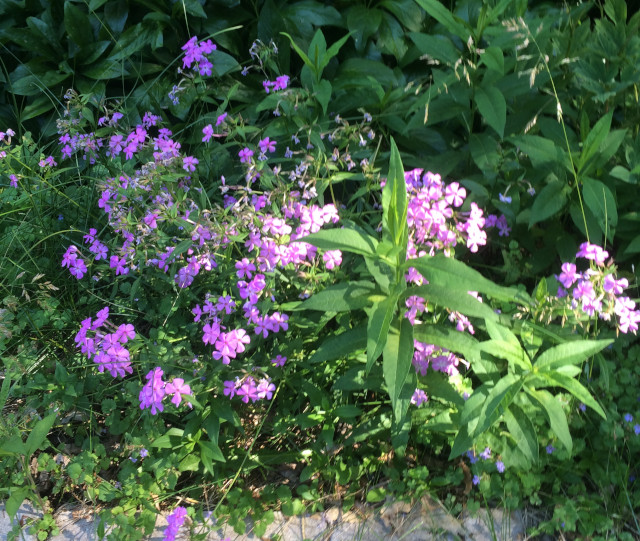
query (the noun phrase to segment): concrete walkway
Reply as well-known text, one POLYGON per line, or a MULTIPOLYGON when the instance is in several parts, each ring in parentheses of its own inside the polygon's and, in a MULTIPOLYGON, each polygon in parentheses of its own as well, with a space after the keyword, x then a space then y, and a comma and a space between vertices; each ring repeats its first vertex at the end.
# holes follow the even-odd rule
MULTIPOLYGON (((250 521, 245 535, 238 535, 228 528, 214 531, 207 536, 207 540, 218 541, 227 537, 233 541, 261 541, 277 538, 283 541, 427 541, 443 540, 488 541, 495 539, 506 540, 525 540, 526 535, 522 514, 518 513, 507 514, 495 509, 490 514, 482 510, 474 517, 464 515, 459 519, 449 515, 443 507, 426 496, 417 504, 396 503, 376 509, 367 506, 345 513, 336 507, 311 515, 292 517, 285 517, 280 512, 275 512, 275 521, 268 527, 265 535, 261 539, 252 534, 250 521)), ((96 531, 97 523, 87 510, 78 509, 58 511, 55 516, 61 534, 49 538, 49 541, 99 541, 96 531)), ((0 504, 0 540, 6 540, 13 527, 2 503, 0 504)), ((18 517, 27 520, 42 516, 31 505, 23 504, 18 513, 18 517)), ((161 541, 166 523, 165 517, 161 516, 149 541, 161 541)), ((37 541, 36 537, 28 532, 26 526, 18 537, 19 541, 37 541)), ((176 540, 189 541, 189 527, 185 524, 176 540)), ((196 532, 204 530, 195 527, 196 532)))

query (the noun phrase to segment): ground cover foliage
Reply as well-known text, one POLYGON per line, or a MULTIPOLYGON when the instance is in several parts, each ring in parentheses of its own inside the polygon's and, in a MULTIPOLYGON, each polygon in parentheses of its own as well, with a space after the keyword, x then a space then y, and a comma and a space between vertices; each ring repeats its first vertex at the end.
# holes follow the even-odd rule
POLYGON ((152 529, 160 509, 172 512, 165 539, 187 531, 197 538, 222 521, 242 532, 250 515, 260 536, 277 510, 290 514, 428 493, 439 497, 454 514, 486 505, 533 509, 540 521, 532 534, 555 533, 570 538, 637 538, 640 496, 635 459, 640 448, 637 283, 634 264, 640 245, 635 195, 640 171, 638 123, 639 21, 620 0, 563 5, 543 2, 414 0, 361 2, 70 0, 59 2, 23 0, 0 5, 0 111, 1 385, 0 492, 11 515, 26 498, 48 511, 34 527, 42 540, 55 529, 51 512, 63 502, 84 501, 102 512, 101 532, 113 539, 141 539, 152 529))

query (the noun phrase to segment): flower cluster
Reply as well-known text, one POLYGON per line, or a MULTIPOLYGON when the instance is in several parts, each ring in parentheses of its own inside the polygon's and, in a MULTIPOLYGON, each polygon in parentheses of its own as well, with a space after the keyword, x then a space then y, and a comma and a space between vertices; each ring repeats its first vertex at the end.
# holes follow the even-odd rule
POLYGON ((418 374, 425 376, 429 367, 433 370, 445 373, 450 376, 459 375, 459 365, 462 364, 468 368, 470 363, 458 357, 446 349, 435 346, 431 344, 427 344, 414 340, 414 354, 412 360, 413 366, 418 374))
POLYGON ((130 374, 134 371, 131 366, 130 351, 123 345, 135 338, 136 334, 132 324, 124 324, 117 326, 109 321, 109 308, 105 307, 97 313, 95 319, 88 318, 81 322, 81 328, 75 336, 76 347, 80 348, 82 353, 97 364, 100 372, 108 371, 113 377, 124 377, 126 373, 130 374), (112 332, 105 332, 107 330, 112 332))
MULTIPOLYGON (((158 411, 164 411, 163 401, 166 396, 172 396, 171 401, 177 408, 181 403, 184 395, 191 396, 191 387, 181 378, 174 378, 170 383, 163 380, 164 371, 159 367, 156 367, 146 375, 147 382, 143 387, 139 394, 140 409, 150 408, 152 415, 156 415, 158 411)), ((191 403, 185 401, 188 407, 192 407, 191 403)))
POLYGON ((210 39, 198 43, 198 39, 195 35, 181 48, 185 53, 183 60, 183 68, 191 68, 198 71, 201 76, 211 76, 213 65, 205 55, 211 54, 217 47, 210 39))
POLYGON ((242 379, 236 378, 234 382, 230 380, 224 381, 224 387, 223 394, 231 399, 237 395, 244 403, 255 402, 260 399, 271 400, 276 388, 268 377, 262 378, 257 382, 252 376, 248 376, 242 379))
POLYGON ((78 248, 74 245, 70 245, 63 255, 61 266, 68 268, 71 275, 78 279, 82 279, 87 272, 87 268, 85 262, 78 254, 79 253, 78 248))
POLYGON ((179 505, 167 518, 168 525, 164 532, 163 541, 174 541, 178 533, 184 522, 187 515, 187 509, 179 505))
POLYGON ((607 251, 596 245, 588 243, 582 243, 575 257, 593 261, 593 265, 583 272, 578 271, 575 263, 563 263, 561 267, 562 272, 555 276, 561 285, 558 289, 557 298, 566 300, 577 315, 581 313, 591 317, 596 316, 605 321, 610 321, 617 317, 617 327, 621 333, 637 332, 640 321, 640 310, 636 310, 636 303, 623 293, 629 285, 627 278, 616 278, 614 267, 606 267, 605 263, 609 255, 607 251))
POLYGON ((288 86, 290 79, 288 75, 282 75, 277 77, 275 81, 267 80, 263 81, 263 86, 267 94, 273 91, 285 90, 288 86))

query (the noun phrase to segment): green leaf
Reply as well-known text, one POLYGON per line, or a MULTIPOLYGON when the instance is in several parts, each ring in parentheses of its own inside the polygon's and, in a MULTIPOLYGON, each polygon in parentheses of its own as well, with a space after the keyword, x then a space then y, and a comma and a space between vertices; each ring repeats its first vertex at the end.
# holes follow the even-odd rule
POLYGON ((48 434, 52 427, 56 419, 56 414, 53 413, 38 421, 28 437, 25 444, 26 456, 29 457, 42 446, 46 439, 48 434))
POLYGON ((535 361, 534 368, 535 372, 550 372, 566 365, 577 364, 582 362, 611 344, 614 340, 577 340, 558 345, 548 349, 541 354, 535 361))
POLYGON ((595 400, 586 388, 579 382, 573 378, 556 371, 552 372, 544 372, 539 374, 553 386, 562 387, 568 391, 581 402, 590 407, 600 415, 606 421, 606 415, 603 409, 595 400))
POLYGON ((9 490, 10 496, 5 503, 5 509, 7 513, 11 519, 15 519, 17 513, 25 499, 32 495, 31 489, 28 487, 11 487, 9 490))
POLYGON ((90 44, 94 41, 92 26, 86 13, 75 4, 70 2, 64 2, 64 21, 65 29, 70 38, 80 47, 86 46, 90 44))
POLYGON ((538 169, 547 166, 561 163, 570 170, 570 165, 563 150, 558 147, 552 140, 535 135, 522 135, 509 137, 506 139, 528 156, 534 168, 538 169))
POLYGON ((534 425, 530 419, 520 407, 512 402, 504 414, 504 418, 508 429, 515 441, 518 447, 530 462, 537 462, 539 455, 539 445, 534 425))
POLYGON ((11 387, 11 379, 5 370, 5 372, 0 392, 0 411, 3 411, 5 405, 8 398, 11 387))
POLYGON ((472 30, 470 26, 461 19, 455 16, 448 10, 437 0, 416 0, 417 3, 426 11, 428 15, 434 18, 450 32, 459 37, 462 41, 466 43, 468 39, 472 34, 472 30))
POLYGON ((429 283, 421 286, 415 286, 407 289, 402 297, 406 298, 413 295, 417 295, 424 298, 429 302, 451 310, 456 311, 468 316, 497 320, 498 316, 494 310, 471 295, 462 291, 449 286, 442 286, 429 283))
POLYGON ((469 436, 468 429, 467 425, 462 424, 454 440, 450 454, 448 458, 451 460, 461 455, 473 447, 474 442, 473 438, 469 436))
POLYGON ((473 364, 475 360, 479 358, 478 341, 467 333, 462 333, 452 328, 434 324, 419 324, 414 327, 414 339, 427 344, 432 344, 442 348, 445 348, 453 352, 461 354, 466 360, 473 364))
POLYGON ((383 376, 390 397, 396 423, 401 424, 408 407, 408 402, 401 401, 401 396, 411 368, 414 349, 413 338, 413 330, 410 322, 402 317, 398 329, 398 321, 391 327, 383 351, 383 376))
POLYGON ((490 390, 486 398, 478 416, 478 422, 474 429, 470 430, 470 436, 477 437, 490 427, 497 423, 500 418, 512 402, 522 387, 525 379, 512 374, 508 374, 498 381, 490 390))
POLYGON ((293 39, 289 34, 285 32, 281 32, 280 34, 286 36, 290 41, 291 45, 293 48, 303 61, 306 66, 313 71, 315 69, 315 65, 303 50, 297 45, 293 39))
POLYGON ((392 318, 396 309, 398 295, 389 295, 379 302, 374 303, 372 307, 367 310, 368 317, 367 326, 367 357, 366 374, 369 373, 375 361, 381 354, 386 343, 392 318))
POLYGON ((324 229, 296 240, 296 242, 306 242, 315 246, 323 250, 333 250, 337 249, 362 255, 372 256, 376 254, 378 242, 375 238, 358 229, 347 227, 337 229, 324 229))
POLYGON ((479 344, 480 349, 495 357, 504 359, 517 366, 523 370, 528 371, 532 369, 532 364, 526 353, 519 344, 514 344, 514 343, 496 339, 483 342, 479 344))
POLYGON ((227 462, 220 448, 214 443, 212 441, 200 440, 198 444, 200 448, 200 457, 205 468, 214 478, 216 475, 212 462, 214 460, 220 462, 227 462))
POLYGON ((527 393, 537 402, 541 405, 547 416, 552 430, 556 435, 562 444, 571 455, 572 452, 572 439, 569 430, 566 416, 560 404, 556 398, 547 391, 531 389, 525 387, 527 393))
POLYGON ((382 193, 383 219, 382 225, 383 233, 392 243, 396 247, 401 249, 397 256, 398 264, 402 264, 406 259, 406 251, 408 239, 407 206, 407 194, 405 176, 400 154, 393 138, 391 138, 391 152, 389 172, 382 193))
POLYGON ((320 292, 316 293, 295 308, 288 308, 298 310, 314 310, 326 312, 339 312, 355 310, 365 307, 371 303, 370 297, 375 291, 375 285, 364 281, 356 282, 344 282, 326 288, 320 292))
MULTIPOLYGON (((529 229, 535 224, 553 216, 561 210, 566 204, 569 187, 564 183, 557 180, 550 180, 538 194, 532 205, 529 222, 529 229)), ((552 178, 556 175, 550 175, 552 178)))
POLYGON ((352 34, 350 31, 349 33, 341 38, 336 42, 332 44, 326 52, 319 65, 320 70, 320 74, 328 64, 331 59, 338 54, 340 50, 352 34))
POLYGON ((448 287, 453 291, 476 291, 494 298, 500 300, 522 304, 531 304, 527 294, 515 288, 499 286, 462 262, 439 254, 435 256, 424 256, 420 258, 406 261, 405 268, 414 267, 432 284, 448 287))
POLYGON ((474 98, 479 111, 488 125, 492 127, 502 139, 504 136, 504 132, 506 121, 506 101, 503 95, 497 87, 489 85, 486 89, 481 87, 476 88, 474 98))
POLYGON ((358 407, 349 403, 348 405, 343 405, 336 407, 333 411, 333 415, 343 419, 352 419, 358 417, 362 414, 362 410, 358 407))
POLYGON ((419 32, 410 32, 408 35, 415 44, 419 52, 447 65, 453 66, 458 61, 462 54, 455 46, 453 42, 448 37, 441 35, 428 34, 419 32))
POLYGON ((354 329, 347 330, 338 335, 326 339, 309 359, 309 363, 315 363, 344 358, 354 354, 360 350, 365 350, 367 342, 366 329, 363 325, 354 329))
POLYGON ((600 228, 608 242, 613 242, 614 231, 618 222, 618 217, 617 208, 614 196, 609 187, 600 181, 589 178, 583 178, 583 195, 585 204, 592 212, 600 228))
POLYGON ((382 20, 382 14, 379 9, 371 8, 356 4, 349 8, 346 19, 348 27, 352 34, 356 50, 360 51, 364 50, 369 37, 376 33, 382 20))
POLYGON ((323 79, 318 82, 314 82, 313 86, 313 90, 316 98, 320 104, 322 108, 324 114, 326 114, 328 105, 331 98, 332 88, 331 84, 327 79, 323 79))
POLYGON ((504 55, 502 49, 496 46, 491 46, 486 48, 480 56, 480 63, 482 63, 488 68, 500 73, 500 75, 504 75, 504 55))
POLYGON ((613 109, 611 111, 599 120, 590 131, 583 143, 582 151, 579 158, 578 165, 578 173, 581 174, 589 163, 594 157, 603 142, 608 135, 610 131, 613 113, 613 109))

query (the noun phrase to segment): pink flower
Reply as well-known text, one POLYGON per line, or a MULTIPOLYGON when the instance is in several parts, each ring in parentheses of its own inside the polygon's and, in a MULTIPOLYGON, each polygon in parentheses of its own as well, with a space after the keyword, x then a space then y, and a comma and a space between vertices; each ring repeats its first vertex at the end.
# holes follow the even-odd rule
POLYGON ((165 389, 165 393, 168 395, 173 395, 171 401, 175 406, 179 406, 182 399, 182 395, 191 395, 191 391, 190 386, 185 384, 183 378, 174 378, 171 383, 166 384, 165 389))
POLYGON ((184 170, 193 172, 196 168, 195 167, 199 162, 198 158, 188 156, 183 158, 183 168, 184 170))
POLYGON ((270 152, 274 152, 275 150, 276 145, 276 141, 272 140, 270 140, 268 136, 264 139, 259 141, 259 146, 262 153, 270 152))
POLYGON ((251 159, 251 158, 254 154, 254 152, 247 147, 243 148, 238 154, 241 163, 249 163, 251 159))
POLYGON ((202 137, 202 142, 208 142, 211 138, 212 137, 214 132, 213 128, 211 124, 208 124, 208 125, 204 127, 202 131, 204 135, 203 139, 202 137))

